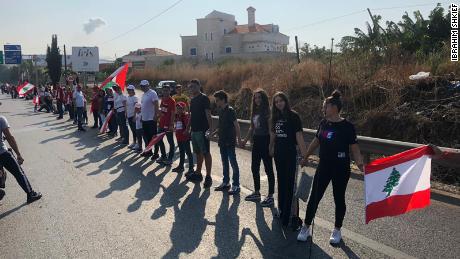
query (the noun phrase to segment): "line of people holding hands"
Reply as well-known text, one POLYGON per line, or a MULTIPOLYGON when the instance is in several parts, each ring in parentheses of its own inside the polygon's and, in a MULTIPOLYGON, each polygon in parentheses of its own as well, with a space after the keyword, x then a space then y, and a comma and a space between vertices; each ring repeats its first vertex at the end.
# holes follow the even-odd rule
POLYGON ((260 89, 253 93, 251 112, 251 126, 246 136, 242 137, 234 108, 229 105, 228 94, 224 91, 217 91, 213 96, 219 112, 219 125, 213 125, 211 115, 211 101, 201 90, 200 80, 192 79, 187 87, 191 95, 189 99, 184 93, 182 85, 176 86, 177 95, 170 96, 171 90, 166 84, 161 90, 161 97, 151 88, 148 80, 142 80, 139 85, 143 93, 141 98, 135 97, 135 88, 132 84, 127 87, 128 96, 124 96, 120 87, 114 86, 114 98, 109 88, 105 93, 114 99, 107 104, 116 112, 114 123, 108 134, 116 134, 118 125, 121 137, 118 139, 124 144, 129 145, 129 127, 133 141, 128 147, 164 166, 172 166, 177 141, 180 157, 178 166, 172 169, 173 172, 184 172, 186 154, 188 159, 188 170, 185 174, 186 180, 199 183, 204 180, 203 187, 208 188, 212 187, 210 138, 217 138, 223 169, 223 182, 214 188, 215 191, 224 191, 231 195, 240 194, 240 176, 236 148, 245 146, 250 141, 252 145, 252 158, 251 167, 254 183, 254 191, 244 199, 248 201, 261 201, 260 206, 269 207, 274 206, 275 180, 273 160, 276 168, 277 190, 278 194, 277 205, 278 211, 277 215, 284 226, 289 226, 299 231, 298 241, 306 241, 311 235, 311 225, 319 203, 328 185, 332 182, 336 213, 335 227, 332 231, 330 240, 331 244, 338 244, 341 239, 341 229, 346 210, 345 194, 350 174, 350 150, 359 169, 363 171, 363 161, 358 145, 354 125, 340 116, 342 101, 340 91, 334 91, 331 96, 325 99, 322 110, 324 117, 319 126, 315 137, 307 148, 304 140, 302 124, 299 114, 291 109, 287 95, 281 92, 276 93, 272 98, 271 107, 267 93, 260 89), (300 219, 298 200, 295 195, 297 184, 298 167, 308 165, 310 158, 319 147, 319 160, 307 209, 305 219, 300 219), (260 183, 260 165, 262 161, 268 180, 268 194, 262 199, 260 183), (143 148, 155 137, 164 132, 164 138, 157 143, 152 151, 142 152, 143 148), (196 168, 195 170, 191 145, 196 156, 196 168), (166 153, 165 141, 170 147, 166 153), (204 163, 205 175, 201 174, 204 163), (232 175, 230 180, 230 166, 232 170, 232 175), (177 138, 174 142, 174 131, 177 138))

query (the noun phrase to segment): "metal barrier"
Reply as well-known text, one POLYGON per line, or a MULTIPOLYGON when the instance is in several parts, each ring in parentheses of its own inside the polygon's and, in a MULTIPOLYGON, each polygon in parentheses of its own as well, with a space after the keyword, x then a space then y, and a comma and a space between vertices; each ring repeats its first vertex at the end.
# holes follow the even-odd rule
MULTIPOLYGON (((386 139, 374 138, 363 136, 358 136, 358 140, 361 152, 363 156, 365 162, 369 162, 371 155, 382 155, 387 156, 396 154, 416 147, 422 146, 422 144, 390 140, 386 139)), ((242 139, 246 135, 249 130, 250 124, 250 120, 243 120, 239 119, 238 121, 240 126, 242 139)), ((307 144, 311 142, 314 138, 316 134, 316 130, 303 128, 304 138, 307 144)), ((460 153, 460 149, 456 149, 441 147, 442 150, 447 151, 447 150, 460 153)), ((218 121, 218 116, 212 116, 213 125, 217 125, 218 121)))

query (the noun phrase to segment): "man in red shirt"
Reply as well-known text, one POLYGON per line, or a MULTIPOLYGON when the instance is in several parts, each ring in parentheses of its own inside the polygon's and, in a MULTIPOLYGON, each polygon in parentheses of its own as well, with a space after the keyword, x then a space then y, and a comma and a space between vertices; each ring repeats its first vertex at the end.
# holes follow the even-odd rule
POLYGON ((170 147, 168 157, 166 157, 165 146, 163 140, 162 140, 155 145, 155 151, 152 160, 156 160, 158 157, 158 151, 160 148, 161 154, 161 158, 157 159, 157 163, 165 165, 171 165, 174 157, 175 146, 174 141, 173 135, 175 112, 175 108, 176 104, 174 100, 170 95, 170 89, 169 85, 164 85, 162 91, 162 96, 160 108, 160 116, 158 133, 166 132, 166 137, 168 141, 170 147))
POLYGON ((65 92, 63 87, 59 84, 58 83, 55 95, 56 97, 56 103, 58 112, 58 116, 57 119, 63 119, 63 114, 64 112, 63 107, 65 99, 65 92))

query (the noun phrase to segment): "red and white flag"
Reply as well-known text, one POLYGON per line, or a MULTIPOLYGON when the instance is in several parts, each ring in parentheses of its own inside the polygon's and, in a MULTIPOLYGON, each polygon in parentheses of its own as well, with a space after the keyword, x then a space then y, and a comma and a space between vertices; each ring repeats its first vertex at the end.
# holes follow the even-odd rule
POLYGON ((114 113, 113 114, 113 110, 110 110, 110 111, 107 115, 103 125, 102 126, 100 130, 100 134, 106 133, 107 131, 109 122, 112 117, 114 113))
POLYGON ((35 87, 34 85, 28 82, 25 82, 25 83, 18 86, 17 89, 19 96, 19 97, 23 97, 32 91, 35 87))
POLYGON ((156 144, 160 141, 162 140, 166 133, 164 132, 159 134, 158 134, 151 139, 151 140, 142 153, 143 153, 143 154, 148 152, 151 151, 151 150, 155 144, 156 144))
POLYGON ((101 89, 105 90, 105 89, 113 87, 115 85, 119 85, 123 92, 124 91, 126 83, 126 79, 128 71, 128 64, 126 63, 113 72, 108 78, 103 81, 99 87, 101 89))
POLYGON ((373 219, 389 216, 394 216, 406 213, 414 209, 418 209, 426 207, 430 204, 430 186, 431 164, 431 155, 434 154, 430 146, 422 146, 391 156, 375 160, 365 166, 365 177, 364 175, 365 187, 366 215, 366 224, 373 219))

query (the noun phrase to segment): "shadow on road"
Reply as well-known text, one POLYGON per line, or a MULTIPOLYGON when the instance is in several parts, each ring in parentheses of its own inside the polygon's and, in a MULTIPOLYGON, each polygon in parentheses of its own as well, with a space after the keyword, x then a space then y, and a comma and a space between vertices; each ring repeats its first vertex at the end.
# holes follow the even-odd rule
POLYGON ((170 237, 172 246, 170 249, 162 258, 178 258, 181 253, 191 254, 201 243, 202 237, 205 232, 207 227, 210 223, 205 217, 205 211, 207 200, 210 195, 210 189, 205 189, 202 193, 200 184, 195 184, 193 190, 187 197, 180 208, 179 208, 178 204, 174 206, 174 217, 175 219, 170 233, 170 237))
POLYGON ((4 212, 1 214, 0 215, 0 220, 9 215, 15 212, 20 210, 23 207, 27 205, 27 204, 25 201, 24 203, 14 208, 9 210, 9 211, 4 212))

